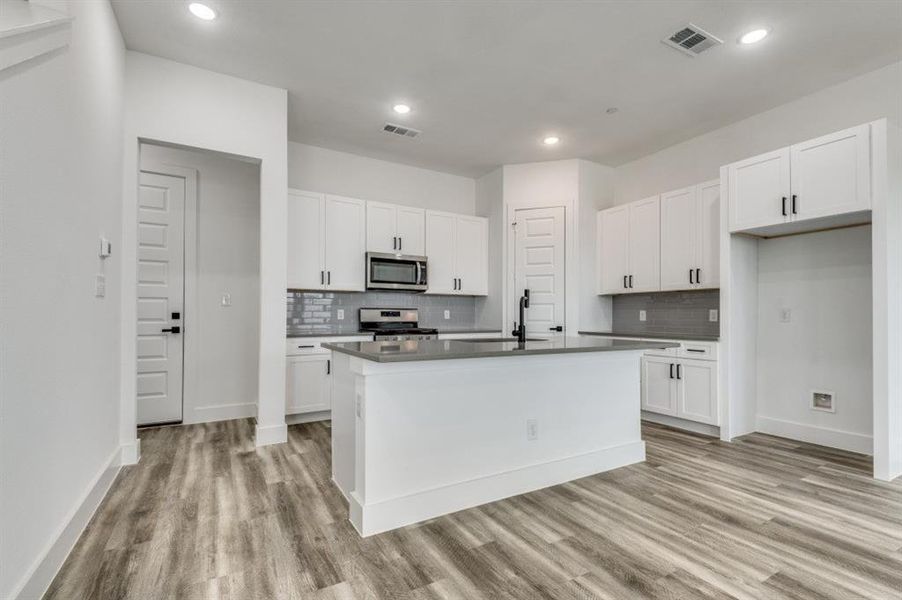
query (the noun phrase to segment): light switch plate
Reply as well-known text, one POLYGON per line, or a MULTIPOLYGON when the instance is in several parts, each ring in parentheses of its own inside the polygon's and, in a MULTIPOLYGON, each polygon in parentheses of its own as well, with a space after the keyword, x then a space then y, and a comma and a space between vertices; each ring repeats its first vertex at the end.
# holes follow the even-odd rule
POLYGON ((339 320, 344 320, 345 316, 344 309, 337 309, 336 315, 336 319, 339 320))
POLYGON ((647 319, 647 314, 645 310, 639 310, 639 321, 644 323, 647 319))
POLYGON ((445 320, 449 320, 451 315, 450 314, 450 310, 444 310, 444 318, 445 320))
POLYGON ((102 258, 108 258, 111 254, 111 242, 107 239, 101 236, 100 241, 100 245, 99 256, 102 258))
POLYGON ((538 439, 538 423, 536 419, 527 419, 527 440, 533 441, 538 439))
POLYGON ((787 308, 780 309, 780 322, 787 323, 791 322, 792 317, 792 313, 791 309, 787 308))
POLYGON ((718 320, 718 310, 716 309, 709 309, 708 314, 708 318, 709 322, 717 322, 718 320))

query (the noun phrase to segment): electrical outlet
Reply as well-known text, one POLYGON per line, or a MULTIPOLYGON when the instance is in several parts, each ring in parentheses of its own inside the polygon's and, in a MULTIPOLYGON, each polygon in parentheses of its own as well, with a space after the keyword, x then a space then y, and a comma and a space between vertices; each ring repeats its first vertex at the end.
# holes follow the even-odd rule
POLYGON ((224 293, 221 297, 221 306, 224 307, 229 307, 232 305, 230 293, 224 293))
POLYGON ((644 323, 647 319, 647 314, 645 310, 639 310, 639 321, 644 323))
POLYGON ((716 309, 709 309, 708 314, 708 318, 709 322, 717 322, 718 320, 718 310, 716 309))
POLYGON ((536 419, 527 419, 527 440, 533 441, 538 439, 538 424, 536 419))
POLYGON ((444 318, 445 320, 449 320, 451 316, 450 310, 444 310, 444 318))
POLYGON ((336 316, 337 320, 344 320, 345 316, 345 314, 344 309, 337 309, 337 313, 336 316))
POLYGON ((780 309, 780 322, 787 323, 791 322, 792 317, 792 313, 791 309, 787 308, 780 309))
POLYGON ((103 274, 97 274, 95 278, 95 297, 101 298, 105 297, 106 286, 105 275, 103 274))

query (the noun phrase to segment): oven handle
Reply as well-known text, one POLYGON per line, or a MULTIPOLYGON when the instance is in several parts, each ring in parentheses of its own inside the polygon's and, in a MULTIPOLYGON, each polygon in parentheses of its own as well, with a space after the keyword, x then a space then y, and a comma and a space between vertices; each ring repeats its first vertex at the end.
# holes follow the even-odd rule
POLYGON ((421 273, 422 271, 422 263, 418 260, 415 262, 416 266, 416 281, 418 285, 422 284, 423 282, 421 273))

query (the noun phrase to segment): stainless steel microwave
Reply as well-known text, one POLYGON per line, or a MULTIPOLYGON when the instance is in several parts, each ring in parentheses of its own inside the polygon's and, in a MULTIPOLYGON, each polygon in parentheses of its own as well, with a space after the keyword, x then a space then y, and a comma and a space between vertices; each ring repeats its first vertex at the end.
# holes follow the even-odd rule
POLYGON ((427 259, 423 256, 414 256, 389 253, 383 253, 367 252, 366 257, 367 289, 378 290, 402 290, 423 292, 427 290, 427 259))

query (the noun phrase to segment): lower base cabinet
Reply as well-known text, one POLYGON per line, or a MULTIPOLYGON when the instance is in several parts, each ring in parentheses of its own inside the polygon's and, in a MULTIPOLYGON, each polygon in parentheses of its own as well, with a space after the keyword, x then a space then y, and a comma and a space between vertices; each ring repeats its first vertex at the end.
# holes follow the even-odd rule
POLYGON ((717 393, 717 362, 709 360, 697 360, 660 356, 644 356, 641 363, 642 374, 641 381, 641 409, 648 411, 713 425, 719 425, 717 393))
POLYGON ((331 410, 331 353, 286 357, 286 414, 292 414, 331 410))

